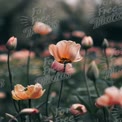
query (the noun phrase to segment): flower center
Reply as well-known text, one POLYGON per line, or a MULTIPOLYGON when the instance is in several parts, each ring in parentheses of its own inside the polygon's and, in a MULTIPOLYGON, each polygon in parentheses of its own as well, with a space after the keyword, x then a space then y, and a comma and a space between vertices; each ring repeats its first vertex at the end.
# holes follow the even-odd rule
POLYGON ((66 58, 61 58, 60 63, 71 63, 71 60, 70 60, 66 58))

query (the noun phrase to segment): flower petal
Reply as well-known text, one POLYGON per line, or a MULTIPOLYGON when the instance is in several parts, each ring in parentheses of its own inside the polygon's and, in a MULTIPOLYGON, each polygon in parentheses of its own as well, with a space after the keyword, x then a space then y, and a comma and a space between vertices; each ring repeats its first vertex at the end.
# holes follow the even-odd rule
POLYGON ((56 45, 52 44, 49 46, 49 51, 52 56, 54 56, 55 60, 59 62, 60 60, 60 54, 59 56, 58 51, 56 45))
POLYGON ((14 91, 12 89, 11 94, 12 92, 12 98, 15 100, 21 100, 21 99, 17 97, 14 91))

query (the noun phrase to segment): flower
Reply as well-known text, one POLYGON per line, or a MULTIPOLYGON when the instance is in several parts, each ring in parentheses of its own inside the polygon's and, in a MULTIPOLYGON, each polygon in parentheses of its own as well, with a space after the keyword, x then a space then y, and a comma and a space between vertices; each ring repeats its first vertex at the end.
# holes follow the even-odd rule
POLYGON ((65 68, 64 69, 64 64, 62 64, 56 61, 56 60, 52 63, 51 68, 59 72, 64 72, 65 69, 65 73, 68 74, 73 74, 75 71, 75 69, 73 68, 71 63, 67 63, 65 68))
POLYGON ((38 34, 45 35, 49 34, 51 31, 52 33, 52 31, 51 27, 41 22, 36 22, 33 27, 33 31, 38 34))
MULTIPOLYGON (((15 59, 20 60, 27 59, 29 55, 29 51, 24 49, 23 50, 17 51, 12 54, 12 58, 15 59)), ((35 56, 35 53, 31 51, 30 56, 32 58, 36 57, 35 56)))
POLYGON ((6 48, 9 50, 14 50, 16 48, 17 44, 17 38, 13 36, 12 37, 11 36, 6 44, 6 48))
POLYGON ((24 113, 29 114, 35 114, 39 113, 39 110, 35 108, 24 108, 26 109, 23 109, 19 112, 22 114, 26 114, 24 113))
POLYGON ((80 49, 81 45, 79 44, 74 43, 76 42, 63 40, 59 42, 55 45, 53 44, 52 43, 49 47, 49 50, 50 54, 54 57, 57 62, 62 63, 68 63, 80 61, 82 58, 80 54, 80 49))
POLYGON ((34 99, 38 99, 39 98, 44 94, 45 90, 42 90, 42 86, 38 83, 34 84, 36 85, 30 85, 26 87, 22 86, 23 85, 17 84, 14 88, 14 90, 12 90, 12 95, 13 99, 17 100, 21 100, 34 99))
MULTIPOLYGON (((7 62, 8 58, 8 55, 6 54, 1 54, 0 57, 0 62, 7 62)), ((11 58, 10 59, 11 61, 11 58)))
POLYGON ((85 106, 81 104, 73 104, 70 108, 70 112, 74 115, 81 115, 87 112, 87 110, 85 106))
POLYGON ((72 32, 72 36, 79 38, 83 38, 85 35, 86 34, 82 31, 79 31, 77 30, 72 32))
POLYGON ((109 48, 109 44, 107 39, 104 39, 102 45, 102 46, 105 50, 108 46, 109 48))
POLYGON ((99 70, 95 62, 96 61, 92 61, 92 62, 89 66, 88 68, 87 75, 90 80, 96 81, 98 79, 99 75, 99 70))
POLYGON ((99 97, 96 101, 96 105, 99 106, 111 106, 116 104, 120 104, 120 90, 117 88, 113 86, 111 87, 110 87, 105 90, 105 94, 99 97))
POLYGON ((82 43, 82 47, 85 49, 88 49, 92 47, 93 45, 93 41, 92 37, 88 36, 85 36, 82 40, 81 45, 82 43))

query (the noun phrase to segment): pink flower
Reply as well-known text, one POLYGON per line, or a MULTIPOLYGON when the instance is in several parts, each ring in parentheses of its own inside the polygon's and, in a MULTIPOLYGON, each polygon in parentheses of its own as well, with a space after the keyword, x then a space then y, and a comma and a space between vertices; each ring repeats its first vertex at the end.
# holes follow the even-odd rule
POLYGON ((41 35, 46 35, 50 33, 51 31, 52 33, 52 31, 51 27, 41 22, 36 22, 33 27, 33 31, 36 33, 40 34, 41 35))
POLYGON ((24 108, 26 109, 22 109, 20 113, 23 114, 35 114, 39 113, 39 110, 35 108, 24 108))
POLYGON ((9 50, 12 50, 16 48, 17 44, 17 38, 13 36, 12 37, 11 36, 6 44, 6 48, 9 50))
POLYGON ((96 105, 101 106, 111 106, 117 104, 121 103, 120 102, 119 100, 120 96, 120 90, 117 88, 113 86, 114 87, 110 87, 105 90, 105 94, 100 97, 96 100, 96 105))
POLYGON ((82 31, 73 31, 72 34, 72 36, 80 38, 83 38, 85 35, 86 34, 82 31))
MULTIPOLYGON (((1 54, 0 57, 0 62, 7 62, 8 58, 7 54, 1 54)), ((11 61, 11 58, 10 59, 11 61)))
MULTIPOLYGON (((27 59, 29 54, 29 51, 27 50, 20 50, 22 51, 17 51, 12 54, 12 58, 20 60, 21 59, 27 59)), ((33 58, 35 57, 35 53, 33 52, 32 51, 30 57, 33 58)))
POLYGON ((73 104, 70 108, 70 112, 74 115, 81 115, 86 113, 87 111, 86 107, 84 105, 80 104, 73 104))
MULTIPOLYGON (((64 72, 64 64, 60 63, 55 60, 52 64, 51 66, 52 68, 53 69, 59 72, 64 72)), ((73 68, 71 63, 67 63, 65 69, 65 73, 68 74, 73 74, 75 71, 75 69, 73 68)))

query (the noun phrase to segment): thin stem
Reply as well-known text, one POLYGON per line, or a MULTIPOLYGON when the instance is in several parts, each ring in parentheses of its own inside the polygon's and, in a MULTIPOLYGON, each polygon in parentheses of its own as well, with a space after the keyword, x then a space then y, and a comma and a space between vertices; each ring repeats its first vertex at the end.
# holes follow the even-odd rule
POLYGON ((87 50, 85 50, 85 55, 84 66, 83 70, 84 68, 84 78, 87 90, 89 99, 90 104, 92 105, 92 102, 90 92, 87 80, 86 73, 86 63, 87 59, 86 61, 87 54, 87 50))
POLYGON ((60 90, 58 103, 57 108, 61 107, 60 106, 61 96, 63 87, 64 81, 63 79, 61 82, 61 86, 60 90))
POLYGON ((52 86, 52 82, 49 86, 47 93, 46 102, 46 116, 48 116, 48 105, 50 92, 52 86))
MULTIPOLYGON (((61 82, 61 86, 60 90, 58 103, 57 108, 61 107, 60 106, 61 96, 63 87, 64 81, 63 79, 61 82)), ((64 64, 64 72, 65 74, 66 65, 65 61, 64 64)))
MULTIPOLYGON (((51 82, 48 89, 47 93, 46 102, 46 116, 48 116, 48 105, 49 97, 52 85, 53 85, 53 82, 51 82)), ((57 73, 57 71, 56 71, 53 79, 55 79, 55 77, 57 73)))
POLYGON ((97 97, 100 97, 99 90, 98 92, 96 81, 93 81, 94 85, 97 95, 97 97))
MULTIPOLYGON (((28 56, 27 65, 27 81, 29 86, 30 84, 30 79, 29 74, 30 64, 30 60, 31 48, 33 47, 30 47, 28 56)), ((31 108, 31 99, 29 99, 28 102, 29 108, 31 108)), ((29 117, 29 122, 31 122, 31 114, 29 117)))
POLYGON ((110 67, 109 64, 108 58, 106 53, 106 49, 103 49, 105 55, 107 67, 108 71, 110 67))
MULTIPOLYGON (((8 67, 9 77, 11 88, 11 92, 13 89, 12 76, 10 66, 10 51, 8 49, 8 58, 7 63, 8 67)), ((14 107, 18 114, 18 112, 19 112, 16 105, 15 101, 12 99, 14 107)))

